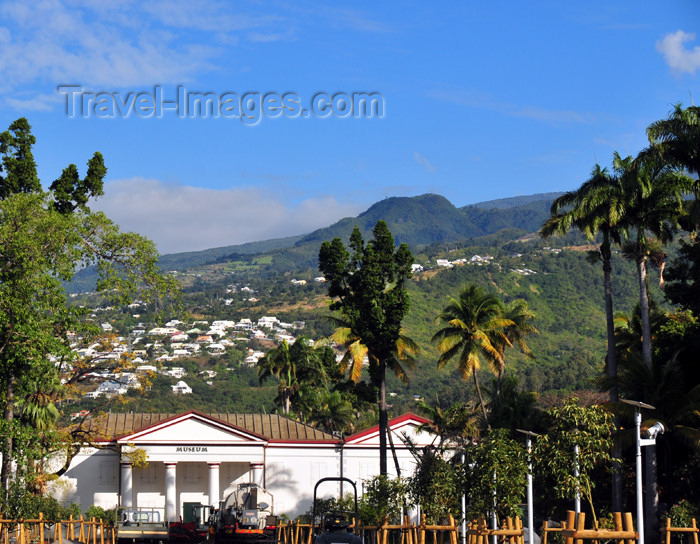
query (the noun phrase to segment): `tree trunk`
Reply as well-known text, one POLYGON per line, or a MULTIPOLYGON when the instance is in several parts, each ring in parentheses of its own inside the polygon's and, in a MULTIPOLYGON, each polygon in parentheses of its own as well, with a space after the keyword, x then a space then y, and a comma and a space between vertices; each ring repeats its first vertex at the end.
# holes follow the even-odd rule
POLYGON ((290 411, 291 405, 291 398, 289 391, 285 388, 283 395, 283 414, 288 415, 290 411))
POLYGON ((0 484, 5 491, 9 489, 10 476, 13 458, 13 439, 12 424, 14 416, 14 388, 16 380, 14 373, 10 372, 7 380, 6 389, 6 394, 4 416, 8 424, 8 428, 10 431, 3 441, 2 462, 0 469, 0 484))
MULTIPOLYGON (((606 317, 607 351, 607 364, 608 376, 611 380, 611 385, 609 391, 609 401, 616 404, 619 400, 619 393, 617 381, 618 373, 615 344, 614 317, 611 278, 611 251, 608 231, 603 231, 603 242, 600 249, 603 260, 605 307, 606 317)), ((615 440, 613 451, 612 496, 612 511, 621 513, 623 505, 623 488, 621 459, 622 455, 622 448, 619 440, 615 440)), ((620 429, 620 417, 616 412, 614 421, 616 432, 620 429)))
POLYGON ((477 371, 475 367, 473 370, 473 377, 475 386, 479 400, 480 405, 482 410, 483 417, 488 430, 492 430, 490 424, 488 420, 488 417, 479 384, 477 376, 477 371))
POLYGON ((387 458, 387 437, 388 421, 386 401, 386 365, 384 359, 380 363, 380 376, 379 399, 378 405, 379 411, 379 427, 380 449, 380 475, 385 476, 388 474, 387 458))
POLYGON ((659 496, 657 478, 657 464, 656 445, 645 446, 645 467, 646 491, 644 497, 644 512, 645 540, 648 542, 659 542, 658 506, 659 496))
POLYGON ((395 448, 393 439, 390 426, 387 424, 387 434, 391 450, 397 476, 399 479, 401 476, 401 472, 399 463, 397 455, 395 448))
POLYGON ((640 300, 640 308, 642 332, 642 359, 647 368, 650 368, 652 363, 652 350, 651 339, 650 318, 649 301, 647 287, 647 275, 646 258, 641 252, 637 259, 640 300))

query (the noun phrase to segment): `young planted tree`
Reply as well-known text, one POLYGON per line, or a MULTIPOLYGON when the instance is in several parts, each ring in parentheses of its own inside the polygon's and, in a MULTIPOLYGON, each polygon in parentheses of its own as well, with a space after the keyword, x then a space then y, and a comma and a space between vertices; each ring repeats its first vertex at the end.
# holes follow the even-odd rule
POLYGON ((319 253, 319 268, 329 283, 328 294, 333 300, 330 306, 331 310, 340 312, 344 319, 349 346, 355 345, 355 351, 366 353, 370 367, 370 377, 379 390, 378 396, 380 451, 380 474, 387 475, 387 438, 388 418, 386 400, 386 368, 396 372, 404 370, 400 364, 406 358, 401 351, 401 323, 408 310, 409 301, 405 283, 411 274, 412 255, 405 243, 396 249, 393 237, 384 221, 378 221, 373 230, 373 237, 366 245, 359 230, 356 226, 350 237, 350 254, 339 237, 322 243, 319 253))
POLYGON ((464 477, 465 489, 468 499, 467 515, 473 520, 494 510, 498 518, 521 516, 520 508, 527 483, 528 464, 525 450, 522 445, 510 438, 507 429, 494 429, 475 445, 465 450, 464 477))
POLYGON ((594 470, 606 468, 611 460, 612 434, 614 430, 613 415, 598 405, 581 406, 577 398, 571 397, 561 406, 551 408, 548 412, 550 422, 548 431, 537 439, 534 446, 534 473, 543 475, 546 479, 546 484, 558 498, 572 500, 578 496, 585 498, 589 502, 595 525, 596 517, 593 500, 593 490, 595 486, 594 470))

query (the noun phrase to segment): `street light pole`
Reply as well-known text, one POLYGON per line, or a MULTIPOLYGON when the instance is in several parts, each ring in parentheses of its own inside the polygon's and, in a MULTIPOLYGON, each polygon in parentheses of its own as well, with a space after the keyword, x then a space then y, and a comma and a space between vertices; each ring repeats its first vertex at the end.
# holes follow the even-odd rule
POLYGON ((634 406, 635 410, 636 446, 636 500, 637 514, 638 536, 639 534, 638 544, 645 544, 644 518, 643 509, 642 469, 642 458, 641 449, 642 445, 641 432, 641 423, 642 419, 641 412, 641 408, 653 410, 656 408, 645 403, 623 399, 619 399, 624 403, 634 406))
POLYGON ((641 422, 642 418, 640 410, 638 408, 635 412, 636 446, 636 503, 638 524, 639 544, 644 544, 645 541, 643 513, 642 482, 642 464, 641 441, 641 422))
POLYGON ((515 430, 526 435, 526 447, 528 454, 528 471, 527 480, 528 484, 527 493, 528 534, 528 544, 534 544, 534 517, 533 496, 532 451, 532 442, 531 438, 539 436, 538 434, 533 432, 519 429, 515 430))
MULTIPOLYGON (((579 447, 577 443, 574 447, 574 476, 577 482, 580 474, 579 467, 579 447)), ((579 514, 581 510, 581 499, 580 490, 578 485, 576 489, 575 500, 575 513, 579 514)))

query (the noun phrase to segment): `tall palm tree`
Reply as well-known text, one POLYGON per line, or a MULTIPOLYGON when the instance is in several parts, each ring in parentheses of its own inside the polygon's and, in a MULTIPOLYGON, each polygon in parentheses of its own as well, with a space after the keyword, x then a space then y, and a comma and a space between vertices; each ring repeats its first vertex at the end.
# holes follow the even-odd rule
POLYGON ((684 109, 677 103, 668 118, 654 122, 647 129, 647 133, 651 146, 659 149, 663 159, 667 162, 677 166, 683 167, 700 175, 700 107, 691 106, 684 109))
POLYGON ((433 335, 432 342, 436 343, 439 351, 438 368, 443 368, 452 358, 457 358, 458 369, 463 379, 473 378, 485 422, 488 427, 488 418, 477 375, 483 358, 496 376, 503 367, 503 356, 500 347, 504 345, 512 345, 505 332, 508 327, 513 326, 514 322, 503 316, 504 307, 502 302, 495 296, 472 284, 461 291, 457 299, 451 298, 449 303, 435 319, 444 326, 433 335))
MULTIPOLYGON (((635 158, 628 156, 623 158, 616 152, 613 157, 613 167, 622 183, 626 206, 625 215, 622 222, 630 234, 629 240, 623 245, 623 255, 636 262, 640 303, 641 344, 641 362, 649 369, 653 367, 652 334, 647 276, 647 266, 652 256, 659 254, 659 247, 672 239, 679 227, 679 222, 686 212, 685 199, 696 187, 696 182, 682 172, 673 164, 663 159, 660 148, 652 146, 642 152, 635 158)), ((656 479, 656 447, 650 446, 645 457, 648 494, 646 513, 649 535, 656 535, 658 526, 658 485, 656 479)))
MULTIPOLYGON (((566 193, 554 201, 551 207, 551 216, 545 223, 540 232, 542 237, 547 238, 556 234, 566 234, 573 226, 583 232, 588 240, 592 240, 599 234, 603 237, 597 253, 590 252, 595 262, 601 260, 603 269, 607 348, 606 364, 609 381, 609 397, 611 402, 616 403, 619 399, 617 380, 618 370, 615 342, 615 328, 612 289, 612 243, 620 244, 625 233, 625 227, 622 223, 626 209, 626 201, 620 177, 595 163, 589 178, 577 190, 566 193)), ((612 499, 613 508, 618 511, 622 509, 622 478, 620 470, 613 470, 612 499)), ((621 456, 621 446, 616 442, 614 448, 614 464, 618 469, 621 456)), ((616 414, 615 421, 616 430, 620 428, 620 418, 616 414)))
POLYGON ((652 351, 648 288, 647 287, 647 266, 650 256, 658 251, 658 243, 664 244, 672 239, 679 226, 679 221, 684 213, 684 199, 695 187, 695 182, 676 168, 663 160, 658 150, 650 149, 640 154, 636 159, 630 156, 622 157, 615 151, 613 158, 613 167, 621 182, 623 188, 625 211, 620 223, 631 233, 629 241, 623 245, 624 255, 636 262, 639 288, 642 335, 642 360, 649 367, 652 363, 652 351), (653 235, 657 240, 650 239, 649 234, 653 235))
POLYGON ((615 349, 615 332, 611 275, 612 270, 611 257, 611 247, 613 243, 620 244, 625 229, 620 223, 624 214, 625 204, 620 178, 596 163, 588 180, 576 190, 565 194, 555 200, 551 207, 551 216, 542 227, 540 233, 542 237, 547 238, 556 234, 565 235, 573 226, 583 232, 590 241, 600 233, 603 237, 599 249, 599 257, 603 264, 607 341, 607 363, 608 375, 611 379, 610 398, 611 402, 618 402, 618 394, 615 379, 617 375, 617 361, 615 349))

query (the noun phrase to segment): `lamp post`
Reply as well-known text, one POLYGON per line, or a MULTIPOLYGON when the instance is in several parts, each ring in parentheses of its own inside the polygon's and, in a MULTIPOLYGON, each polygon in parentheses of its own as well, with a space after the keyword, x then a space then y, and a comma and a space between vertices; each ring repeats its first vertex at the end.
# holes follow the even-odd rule
MULTIPOLYGON (((580 475, 579 466, 579 447, 577 443, 574 447, 574 476, 577 482, 580 475)), ((581 502, 580 489, 577 484, 575 499, 574 504, 575 513, 579 514, 581 510, 581 502)))
POLYGON ((534 544, 534 519, 533 496, 533 484, 532 463, 532 459, 531 455, 532 451, 532 437, 536 437, 540 434, 525 430, 517 429, 515 430, 526 435, 526 447, 528 454, 528 473, 527 480, 528 484, 527 491, 527 503, 528 525, 528 540, 529 544, 534 544))
POLYGON ((641 408, 655 410, 654 406, 641 402, 623 399, 619 401, 635 407, 636 448, 636 496, 637 518, 638 531, 639 537, 638 544, 644 544, 644 526, 643 503, 642 476, 642 463, 641 446, 655 445, 655 436, 649 439, 642 440, 641 435, 641 408))

